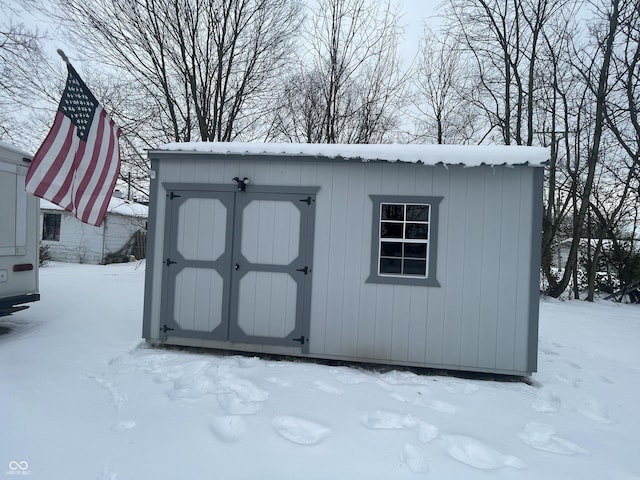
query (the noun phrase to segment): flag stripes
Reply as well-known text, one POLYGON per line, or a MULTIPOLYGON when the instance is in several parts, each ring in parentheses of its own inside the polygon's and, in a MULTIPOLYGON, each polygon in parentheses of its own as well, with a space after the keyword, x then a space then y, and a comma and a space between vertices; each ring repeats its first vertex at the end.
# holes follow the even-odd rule
POLYGON ((67 83, 53 126, 33 159, 26 178, 26 190, 34 195, 51 201, 72 213, 83 222, 98 226, 102 223, 120 169, 120 156, 119 143, 120 129, 93 96, 72 67, 68 65, 69 71, 67 83))

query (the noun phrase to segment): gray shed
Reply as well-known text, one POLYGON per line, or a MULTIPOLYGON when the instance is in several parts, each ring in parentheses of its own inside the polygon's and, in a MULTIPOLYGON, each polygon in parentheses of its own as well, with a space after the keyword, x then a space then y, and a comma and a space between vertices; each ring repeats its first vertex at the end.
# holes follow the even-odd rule
POLYGON ((152 171, 143 335, 150 342, 315 358, 510 374, 529 374, 537 369, 540 240, 542 209, 543 166, 548 157, 547 149, 531 147, 405 145, 337 145, 222 143, 169 144, 149 152, 152 171))

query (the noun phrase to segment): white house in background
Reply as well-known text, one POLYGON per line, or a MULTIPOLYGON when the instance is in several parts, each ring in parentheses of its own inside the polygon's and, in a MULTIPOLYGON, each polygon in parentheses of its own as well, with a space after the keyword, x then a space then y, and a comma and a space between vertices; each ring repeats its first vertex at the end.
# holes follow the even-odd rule
POLYGON ((40 200, 41 245, 48 247, 51 258, 56 261, 97 264, 119 262, 133 255, 137 258, 145 258, 146 227, 148 212, 148 206, 121 198, 118 190, 110 200, 105 218, 101 226, 97 227, 83 223, 61 207, 46 200, 40 200))

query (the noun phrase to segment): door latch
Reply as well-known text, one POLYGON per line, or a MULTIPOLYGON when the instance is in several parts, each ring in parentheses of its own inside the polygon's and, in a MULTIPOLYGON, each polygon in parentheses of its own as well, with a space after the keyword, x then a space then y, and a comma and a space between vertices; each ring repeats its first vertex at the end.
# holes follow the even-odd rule
POLYGON ((304 345, 306 340, 307 342, 310 339, 306 338, 305 340, 305 336, 303 334, 301 337, 297 338, 293 338, 292 341, 300 342, 302 346, 303 345, 304 345))

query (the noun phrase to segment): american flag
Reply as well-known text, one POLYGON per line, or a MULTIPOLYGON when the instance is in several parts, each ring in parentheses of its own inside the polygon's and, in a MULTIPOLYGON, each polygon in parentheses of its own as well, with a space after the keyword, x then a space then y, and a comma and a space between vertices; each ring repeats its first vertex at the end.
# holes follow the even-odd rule
POLYGON ((120 169, 119 128, 99 103, 71 65, 67 62, 68 72, 66 84, 51 130, 33 158, 26 177, 26 191, 56 204, 71 212, 82 222, 97 226, 101 226, 120 169))

